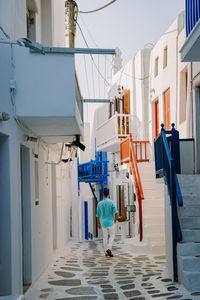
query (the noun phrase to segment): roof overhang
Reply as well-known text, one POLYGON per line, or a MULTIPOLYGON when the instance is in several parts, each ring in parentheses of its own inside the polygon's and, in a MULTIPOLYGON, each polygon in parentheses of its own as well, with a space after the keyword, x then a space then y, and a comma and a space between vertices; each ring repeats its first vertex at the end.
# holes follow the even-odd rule
POLYGON ((181 61, 184 62, 200 61, 200 19, 195 26, 186 40, 180 51, 181 55, 181 61))

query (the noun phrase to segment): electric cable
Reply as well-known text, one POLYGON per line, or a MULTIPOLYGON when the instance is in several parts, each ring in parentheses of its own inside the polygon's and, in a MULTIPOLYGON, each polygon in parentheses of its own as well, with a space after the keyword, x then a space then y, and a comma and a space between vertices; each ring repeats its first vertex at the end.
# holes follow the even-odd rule
POLYGON ((112 0, 112 1, 101 7, 90 11, 77 11, 82 14, 87 14, 97 12, 109 6, 118 0, 112 0))
MULTIPOLYGON (((143 78, 140 78, 129 74, 123 71, 121 70, 123 69, 117 68, 117 72, 118 71, 123 74, 127 76, 136 80, 141 80, 141 81, 146 79, 150 77, 150 75, 147 76, 143 78)), ((82 17, 81 18, 81 22, 82 20, 83 24, 95 46, 99 48, 99 46, 94 39, 92 35, 87 26, 82 17)), ((106 55, 104 55, 105 59, 109 62, 112 67, 114 66, 112 62, 112 61, 109 60, 106 55)), ((110 85, 108 82, 108 86, 110 85)), ((167 32, 170 33, 172 32, 167 32)), ((80 26, 79 24, 78 26, 80 26)), ((124 70, 124 67, 123 68, 124 70)))
POLYGON ((10 39, 10 37, 5 31, 0 24, 0 29, 3 33, 7 39, 10 39))
POLYGON ((91 63, 92 75, 93 89, 93 94, 94 96, 93 96, 95 100, 95 92, 94 77, 94 73, 93 62, 91 59, 91 63))
MULTIPOLYGON (((104 81, 104 83, 108 86, 110 85, 108 81, 104 77, 98 68, 98 66, 97 66, 95 61, 91 53, 90 56, 97 71, 101 77, 104 81)), ((89 47, 89 46, 86 39, 80 26, 78 22, 77 23, 78 27, 85 43, 87 47, 88 49, 89 47)))
POLYGON ((60 155, 58 162, 45 162, 45 164, 50 165, 59 165, 61 163, 62 159, 63 152, 64 146, 65 143, 62 143, 62 145, 60 155))

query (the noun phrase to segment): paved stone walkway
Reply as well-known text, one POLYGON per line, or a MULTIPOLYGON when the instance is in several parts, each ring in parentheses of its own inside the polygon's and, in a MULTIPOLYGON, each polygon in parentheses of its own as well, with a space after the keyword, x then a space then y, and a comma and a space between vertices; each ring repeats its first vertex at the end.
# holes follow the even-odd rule
POLYGON ((90 241, 87 242, 71 244, 66 250, 64 256, 58 258, 53 265, 49 267, 41 277, 39 281, 32 286, 26 295, 26 300, 39 300, 43 299, 52 300, 67 300, 120 299, 144 300, 155 299, 167 299, 196 300, 200 299, 200 293, 189 293, 183 286, 173 282, 166 276, 165 261, 165 257, 161 256, 135 255, 126 249, 125 245, 115 243, 113 250, 114 258, 105 257, 102 250, 102 241, 90 241))

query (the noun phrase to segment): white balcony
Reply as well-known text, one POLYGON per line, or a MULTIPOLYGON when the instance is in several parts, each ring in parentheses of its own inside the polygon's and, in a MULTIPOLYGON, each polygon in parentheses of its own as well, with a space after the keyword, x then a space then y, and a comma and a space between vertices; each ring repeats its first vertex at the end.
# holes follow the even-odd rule
MULTIPOLYGON (((48 143, 53 143, 73 140, 73 135, 78 135, 83 136, 83 102, 81 97, 75 72, 74 59, 74 54, 58 53, 45 53, 45 56, 41 53, 31 52, 29 48, 14 45, 13 49, 14 67, 14 83, 15 85, 14 100, 16 104, 16 115, 19 120, 34 133, 48 143)), ((9 54, 11 58, 10 47, 6 45, 8 56, 9 54)))
POLYGON ((117 113, 97 128, 96 135, 96 139, 97 151, 102 151, 111 152, 115 153, 120 151, 120 139, 122 138, 126 138, 131 132, 132 134, 134 139, 137 139, 139 131, 137 117, 133 115, 123 114, 117 114, 117 113))

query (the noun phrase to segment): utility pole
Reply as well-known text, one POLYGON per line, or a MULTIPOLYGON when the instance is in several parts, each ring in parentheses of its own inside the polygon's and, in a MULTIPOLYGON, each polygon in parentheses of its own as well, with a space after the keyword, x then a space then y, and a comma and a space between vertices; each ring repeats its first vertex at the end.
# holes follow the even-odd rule
POLYGON ((75 42, 76 24, 78 12, 78 8, 77 4, 75 0, 67 0, 66 3, 66 10, 68 21, 68 34, 69 44, 69 48, 74 48, 75 46, 75 42))

